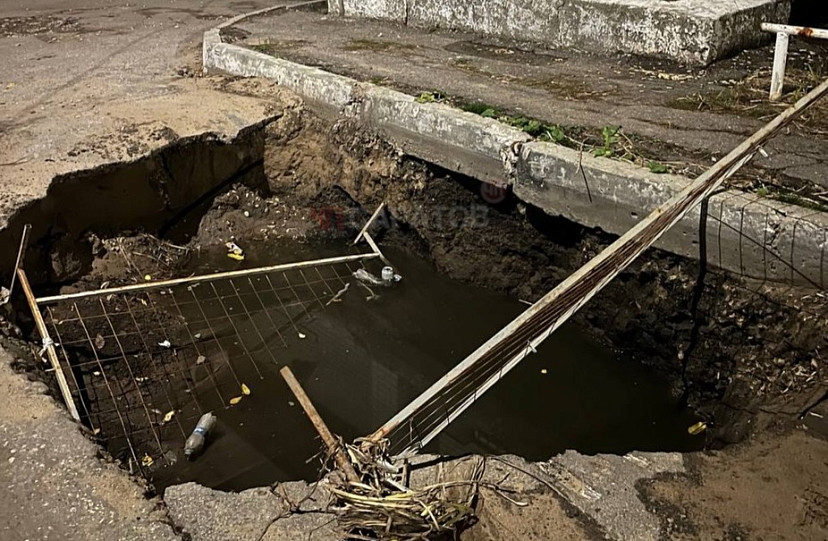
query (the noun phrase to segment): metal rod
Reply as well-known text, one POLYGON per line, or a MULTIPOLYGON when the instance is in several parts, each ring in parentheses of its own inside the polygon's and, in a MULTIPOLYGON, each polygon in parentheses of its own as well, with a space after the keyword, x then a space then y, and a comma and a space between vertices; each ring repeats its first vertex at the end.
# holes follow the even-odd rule
MULTIPOLYGON (((804 97, 738 146, 697 179, 650 214, 491 338, 392 418, 369 438, 376 440, 387 437, 393 430, 437 396, 448 386, 468 372, 493 349, 501 346, 511 337, 540 316, 546 308, 577 292, 574 302, 566 302, 564 311, 554 320, 543 337, 536 337, 529 342, 534 347, 585 304, 619 273, 631 263, 665 232, 676 223, 700 201, 711 194, 726 179, 748 161, 760 145, 821 98, 828 92, 828 79, 804 97), (586 284, 587 279, 597 279, 595 283, 586 284)), ((500 375, 507 373, 523 357, 519 355, 508 360, 500 375)), ((461 411, 471 404, 465 400, 461 405, 461 411)), ((493 378, 487 381, 487 388, 497 381, 493 378)))
POLYGON ((51 365, 54 370, 63 399, 71 415, 76 421, 80 421, 80 417, 72 396, 65 376, 57 355, 54 344, 51 338, 33 293, 25 272, 21 267, 17 271, 18 277, 33 316, 38 332, 41 337, 42 343, 51 365))
POLYGON ((321 265, 326 265, 377 258, 379 254, 371 253, 336 257, 263 267, 203 275, 194 276, 183 278, 144 283, 112 288, 61 295, 43 297, 35 299, 37 304, 47 304, 62 301, 128 292, 170 287, 227 278, 243 277, 274 272, 311 267, 321 265))
POLYGON ((378 246, 373 239, 371 235, 367 231, 362 235, 366 241, 372 249, 378 256, 386 265, 393 266, 390 262, 382 253, 378 246))
POLYGON ((378 216, 385 207, 387 205, 383 201, 377 208, 366 223, 358 235, 353 243, 355 245, 359 242, 378 216))
POLYGON ((22 260, 28 243, 28 239, 31 228, 31 224, 24 224, 23 230, 15 263, 8 292, 8 298, 10 299, 14 289, 17 276, 17 272, 21 265, 22 260))
POLYGON ((789 44, 789 34, 781 32, 777 34, 774 56, 772 71, 772 78, 769 97, 769 101, 777 101, 782 97, 784 82, 789 44))
POLYGON ((297 399, 330 452, 339 468, 346 477, 349 482, 355 483, 359 483, 359 478, 353 466, 349 460, 341 444, 330 431, 322 418, 289 367, 285 366, 280 371, 280 373, 297 399))
POLYGON ((771 23, 762 23, 760 28, 764 31, 776 33, 783 33, 787 35, 794 35, 803 37, 824 39, 828 39, 828 29, 788 25, 771 23))

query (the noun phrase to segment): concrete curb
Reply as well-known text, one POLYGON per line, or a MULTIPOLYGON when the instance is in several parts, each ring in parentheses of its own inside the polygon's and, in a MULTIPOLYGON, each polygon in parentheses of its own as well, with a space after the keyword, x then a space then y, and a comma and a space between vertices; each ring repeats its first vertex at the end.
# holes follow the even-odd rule
MULTIPOLYGON (((205 33, 204 40, 204 69, 219 69, 234 75, 266 77, 302 95, 310 102, 341 115, 363 121, 410 155, 491 184, 512 187, 519 198, 555 216, 561 216, 581 224, 620 235, 691 181, 676 175, 657 175, 633 164, 585 154, 555 144, 534 142, 523 132, 492 120, 436 103, 421 103, 405 94, 221 42, 219 26, 205 33)), ((705 257, 710 265, 753 278, 823 289, 828 286, 828 214, 729 189, 710 198, 704 223, 705 257)), ((701 259, 700 224, 701 209, 696 208, 658 242, 657 247, 685 257, 701 259)))

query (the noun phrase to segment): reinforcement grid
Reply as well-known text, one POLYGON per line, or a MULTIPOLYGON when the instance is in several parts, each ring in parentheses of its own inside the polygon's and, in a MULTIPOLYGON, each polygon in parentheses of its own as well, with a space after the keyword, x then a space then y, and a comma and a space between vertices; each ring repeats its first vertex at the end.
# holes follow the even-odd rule
POLYGON ((160 460, 169 461, 174 450, 179 450, 203 413, 227 408, 238 402, 255 380, 277 372, 263 369, 264 363, 279 363, 279 349, 304 336, 301 325, 315 311, 323 309, 346 284, 361 261, 349 261, 332 264, 305 265, 301 268, 229 277, 197 277, 191 282, 162 288, 152 287, 122 292, 114 290, 89 293, 80 298, 38 301, 82 420, 114 457, 133 462, 140 469, 160 460))

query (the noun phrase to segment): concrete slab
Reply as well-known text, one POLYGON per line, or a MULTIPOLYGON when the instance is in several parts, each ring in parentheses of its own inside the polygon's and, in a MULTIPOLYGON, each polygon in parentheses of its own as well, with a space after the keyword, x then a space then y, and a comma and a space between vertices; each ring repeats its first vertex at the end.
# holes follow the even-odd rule
POLYGON ((692 64, 705 65, 743 49, 767 42, 769 37, 758 28, 762 21, 786 22, 790 16, 791 0, 735 0, 728 2, 717 2, 713 0, 580 0, 558 1, 510 0, 329 0, 329 12, 341 15, 389 20, 413 26, 458 29, 482 34, 543 43, 556 47, 573 47, 588 51, 604 53, 624 52, 692 64))

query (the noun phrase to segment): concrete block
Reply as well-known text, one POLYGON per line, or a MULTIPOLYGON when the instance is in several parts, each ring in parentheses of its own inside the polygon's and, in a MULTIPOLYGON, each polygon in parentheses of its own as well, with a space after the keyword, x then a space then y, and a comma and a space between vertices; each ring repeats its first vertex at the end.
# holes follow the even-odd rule
POLYGON ((219 43, 205 50, 205 68, 217 69, 236 75, 248 77, 265 77, 300 94, 306 99, 326 108, 341 109, 352 103, 358 83, 352 79, 338 75, 316 68, 294 63, 241 47, 229 44, 219 43))
POLYGON ((407 3, 409 11, 407 19, 410 24, 418 26, 471 30, 478 33, 501 36, 521 40, 534 40, 538 36, 544 39, 551 39, 558 31, 560 2, 544 0, 479 0, 453 1, 431 0, 412 0, 407 3))
POLYGON ((791 0, 730 0, 726 2, 710 0, 362 0, 329 0, 331 13, 343 13, 348 16, 390 20, 416 26, 458 29, 483 34, 545 43, 555 47, 572 47, 594 52, 607 53, 621 52, 672 60, 690 64, 705 65, 743 49, 768 41, 771 36, 761 31, 760 24, 767 21, 786 22, 790 16, 791 0))
POLYGON ((431 103, 418 103, 413 97, 385 88, 367 85, 363 101, 362 118, 391 141, 403 148, 406 153, 441 166, 455 172, 471 176, 488 183, 502 186, 510 183, 516 144, 531 140, 526 134, 492 119, 488 119, 441 104, 431 103))
POLYGON ((757 46, 769 40, 769 35, 760 30, 761 22, 788 21, 791 4, 790 0, 735 0, 724 2, 709 0, 677 0, 673 1, 631 0, 577 0, 564 5, 559 16, 560 25, 557 44, 596 52, 611 53, 620 52, 673 60, 688 64, 706 65, 744 49, 757 46))
MULTIPOLYGON (((711 265, 754 278, 825 288, 828 283, 828 215, 735 191, 724 191, 709 198, 707 202, 691 211, 656 243, 657 247, 676 254, 696 259, 705 258, 711 265), (701 220, 704 206, 705 220, 701 220)), ((686 186, 691 181, 683 177, 654 174, 632 164, 593 156, 548 143, 530 143, 523 146, 513 185, 516 196, 550 214, 563 217, 586 226, 621 235, 652 211, 686 186)))

